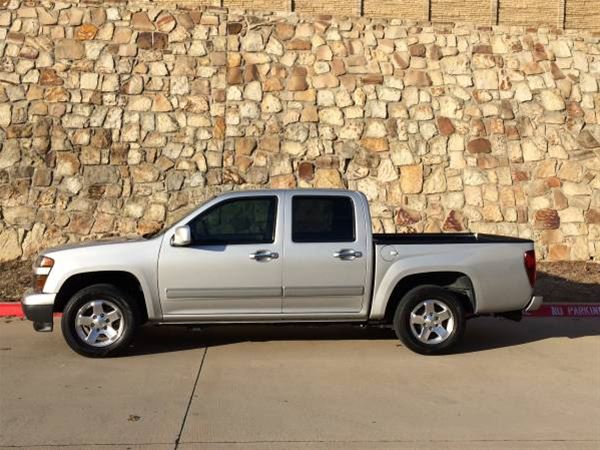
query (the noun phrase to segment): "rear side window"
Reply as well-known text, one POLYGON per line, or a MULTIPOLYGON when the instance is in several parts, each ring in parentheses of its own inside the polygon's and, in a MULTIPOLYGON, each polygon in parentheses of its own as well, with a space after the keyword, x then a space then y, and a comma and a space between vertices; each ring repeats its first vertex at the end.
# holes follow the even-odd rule
POLYGON ((189 223, 194 244, 247 244, 270 243, 274 242, 275 224, 277 197, 255 197, 253 198, 242 198, 223 201, 194 219, 189 223))
POLYGON ((294 196, 292 200, 292 241, 300 243, 321 242, 351 242, 355 240, 354 212, 353 203, 349 197, 337 196, 294 196))

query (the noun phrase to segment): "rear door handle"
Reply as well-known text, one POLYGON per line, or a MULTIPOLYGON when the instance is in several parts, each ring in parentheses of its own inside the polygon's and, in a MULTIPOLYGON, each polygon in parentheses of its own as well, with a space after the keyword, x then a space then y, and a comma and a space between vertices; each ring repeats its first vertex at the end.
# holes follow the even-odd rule
POLYGON ((354 260, 354 259, 362 257, 362 252, 351 249, 343 249, 333 254, 333 257, 338 258, 344 260, 354 260))
POLYGON ((266 250, 259 250, 249 255, 249 258, 256 261, 266 261, 274 259, 276 259, 280 256, 277 252, 273 252, 266 250))

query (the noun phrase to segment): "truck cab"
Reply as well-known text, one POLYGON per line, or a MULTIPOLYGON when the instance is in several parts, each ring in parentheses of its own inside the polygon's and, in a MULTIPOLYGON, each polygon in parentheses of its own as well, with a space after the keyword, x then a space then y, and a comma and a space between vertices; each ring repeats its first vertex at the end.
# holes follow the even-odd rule
POLYGON ((228 194, 212 201, 165 234, 158 258, 158 280, 161 308, 165 320, 178 321, 192 316, 201 320, 247 320, 249 313, 254 320, 305 320, 316 318, 354 320, 367 318, 370 296, 368 286, 372 277, 373 254, 371 224, 366 198, 360 193, 340 191, 266 191, 228 194), (178 233, 186 238, 180 242, 178 233))

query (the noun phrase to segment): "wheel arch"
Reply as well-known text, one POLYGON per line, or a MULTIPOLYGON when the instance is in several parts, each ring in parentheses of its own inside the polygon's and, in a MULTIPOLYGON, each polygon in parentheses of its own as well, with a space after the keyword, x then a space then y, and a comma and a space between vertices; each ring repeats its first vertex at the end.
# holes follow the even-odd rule
POLYGON ((65 305, 74 294, 85 287, 97 284, 110 284, 122 290, 131 296, 138 310, 141 314, 140 320, 142 324, 148 320, 148 309, 146 303, 146 298, 140 280, 131 272, 119 270, 111 270, 109 271, 98 271, 77 273, 70 276, 63 282, 55 297, 54 308, 54 312, 63 312, 65 305))
POLYGON ((406 293, 419 286, 426 285, 435 285, 452 292, 458 295, 463 304, 468 315, 474 314, 476 310, 476 304, 475 291, 470 277, 463 272, 447 270, 449 271, 439 271, 415 273, 406 276, 400 279, 394 287, 391 294, 388 299, 384 315, 384 322, 391 322, 397 306, 406 293))

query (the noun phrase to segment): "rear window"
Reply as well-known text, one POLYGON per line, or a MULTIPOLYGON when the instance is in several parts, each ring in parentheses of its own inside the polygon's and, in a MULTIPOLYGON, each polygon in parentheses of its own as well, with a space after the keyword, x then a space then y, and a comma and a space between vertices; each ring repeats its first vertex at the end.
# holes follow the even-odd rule
POLYGON ((341 196, 294 196, 292 200, 292 241, 300 243, 321 242, 351 242, 355 240, 354 208, 350 198, 341 196))

